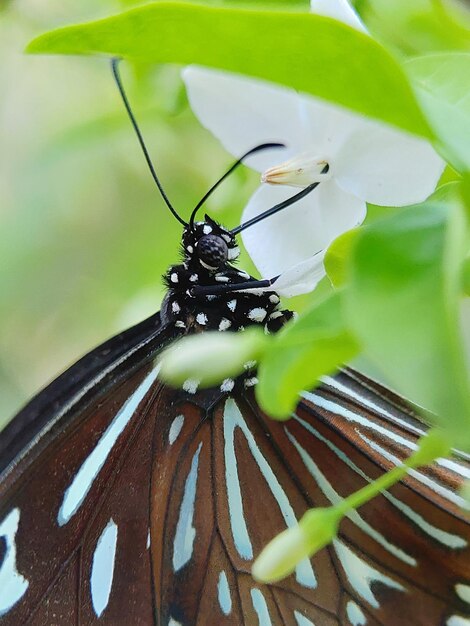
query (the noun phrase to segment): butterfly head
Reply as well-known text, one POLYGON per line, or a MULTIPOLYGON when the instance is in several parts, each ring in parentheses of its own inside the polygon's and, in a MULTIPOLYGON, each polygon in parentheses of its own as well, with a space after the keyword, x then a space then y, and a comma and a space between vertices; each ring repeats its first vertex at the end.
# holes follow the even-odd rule
POLYGON ((228 262, 232 262, 238 258, 240 251, 235 238, 230 232, 206 215, 204 222, 197 222, 191 227, 185 228, 183 235, 183 248, 185 260, 195 262, 199 264, 208 271, 217 271, 224 267, 228 262))

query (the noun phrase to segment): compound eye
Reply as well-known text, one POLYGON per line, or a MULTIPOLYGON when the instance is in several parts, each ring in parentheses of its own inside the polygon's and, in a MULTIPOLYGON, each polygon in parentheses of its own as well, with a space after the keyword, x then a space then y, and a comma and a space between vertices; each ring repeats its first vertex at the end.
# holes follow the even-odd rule
POLYGON ((218 268, 228 260, 228 247, 226 242, 221 237, 211 234, 201 236, 197 244, 197 253, 201 261, 206 265, 214 269, 218 268))

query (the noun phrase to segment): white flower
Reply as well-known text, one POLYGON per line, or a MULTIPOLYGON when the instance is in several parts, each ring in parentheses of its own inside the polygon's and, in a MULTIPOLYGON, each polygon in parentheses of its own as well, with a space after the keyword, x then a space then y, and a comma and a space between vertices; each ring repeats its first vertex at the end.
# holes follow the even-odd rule
MULTIPOLYGON (((192 109, 201 121, 222 143, 227 150, 237 157, 255 145, 270 142, 283 142, 287 149, 268 150, 247 159, 247 164, 260 172, 264 182, 248 202, 241 221, 246 221, 296 193, 296 188, 320 182, 319 186, 306 197, 273 216, 243 231, 244 245, 264 279, 282 275, 273 286, 282 295, 290 296, 310 291, 324 275, 323 258, 329 244, 342 233, 362 223, 366 215, 366 202, 387 206, 402 206, 423 201, 434 189, 445 165, 427 141, 322 100, 273 84, 228 73, 191 66, 184 70, 183 75, 192 109)), ((311 0, 312 11, 339 19, 358 29, 365 29, 346 0, 311 0)))

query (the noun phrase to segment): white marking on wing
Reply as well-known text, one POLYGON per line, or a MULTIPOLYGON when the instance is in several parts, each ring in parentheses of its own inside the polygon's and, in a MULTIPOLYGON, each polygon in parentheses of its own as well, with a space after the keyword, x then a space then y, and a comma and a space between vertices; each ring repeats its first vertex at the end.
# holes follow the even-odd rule
POLYGON ((406 421, 399 418, 368 398, 364 397, 356 391, 350 388, 334 378, 329 376, 323 376, 319 379, 328 386, 335 388, 346 395, 362 404, 362 405, 372 409, 377 413, 408 429, 413 430, 416 434, 421 435, 425 434, 425 431, 414 426, 406 421))
MULTIPOLYGON (((121 365, 135 353, 153 341, 155 337, 161 330, 157 329, 151 334, 116 360, 104 368, 75 394, 70 397, 69 401, 61 406, 56 414, 52 416, 36 436, 32 438, 27 446, 20 452, 16 458, 16 464, 24 458, 29 452, 65 414, 73 408, 82 398, 102 381, 107 376, 121 365)), ((10 468, 5 471, 4 479, 14 467, 13 463, 10 468)))
POLYGON ((180 414, 180 415, 176 416, 173 421, 170 427, 168 438, 170 445, 174 443, 178 437, 180 433, 184 423, 184 415, 180 414))
POLYGON ((146 543, 146 549, 149 549, 151 544, 151 540, 150 529, 148 531, 146 543))
POLYGON ((145 378, 117 413, 101 437, 93 450, 80 467, 72 482, 65 492, 63 501, 58 513, 57 519, 59 526, 65 525, 78 510, 92 486, 117 440, 135 413, 138 407, 157 378, 161 365, 157 365, 145 378))
POLYGON ((302 396, 310 401, 317 406, 345 418, 347 421, 359 424, 370 430, 374 431, 395 442, 409 449, 415 450, 418 446, 405 438, 399 435, 390 429, 377 424, 363 416, 348 409, 332 401, 326 399, 316 394, 309 392, 302 392, 302 396))
POLYGON ((172 618, 171 617, 168 623, 168 626, 184 626, 179 622, 177 621, 172 618))
POLYGON ((466 479, 470 478, 470 469, 450 459, 440 458, 436 460, 436 464, 443 466, 466 479))
POLYGON ((113 578, 115 561, 118 529, 112 518, 111 518, 98 539, 93 556, 90 581, 91 597, 93 608, 98 618, 101 616, 108 604, 111 591, 113 578))
POLYGON ((454 615, 449 618, 446 622, 446 626, 470 626, 470 619, 460 616, 454 615))
POLYGON ((193 457, 190 470, 186 480, 183 497, 176 529, 173 551, 173 568, 175 572, 179 571, 191 558, 193 550, 194 541, 196 534, 196 530, 193 523, 197 484, 198 473, 199 457, 202 446, 202 441, 193 457))
POLYGON ((251 591, 251 597, 254 608, 257 614, 258 620, 258 626, 272 626, 272 622, 269 613, 268 607, 265 599, 261 591, 254 587, 251 591))
MULTIPOLYGON (((245 520, 235 452, 234 434, 236 427, 240 428, 245 437, 252 455, 278 504, 279 508, 288 527, 296 526, 297 522, 295 514, 287 496, 269 464, 261 452, 239 409, 233 399, 228 399, 225 405, 224 418, 225 462, 226 480, 230 519, 235 545, 241 557, 248 560, 252 558, 253 552, 245 520)), ((296 580, 305 587, 314 588, 318 585, 309 559, 304 559, 296 567, 296 580)))
POLYGON ((333 545, 342 567, 352 588, 356 591, 357 594, 375 608, 379 608, 380 605, 372 590, 372 584, 378 582, 383 584, 392 589, 402 591, 406 591, 404 587, 399 583, 376 569, 354 553, 349 547, 339 540, 334 540, 333 545))
MULTIPOLYGON (((458 506, 467 510, 470 510, 470 504, 465 499, 448 489, 443 487, 427 476, 415 470, 409 470, 409 475, 414 477, 418 481, 427 486, 436 493, 458 506)), ((397 457, 384 448, 361 433, 358 433, 361 438, 373 449, 381 454, 385 458, 397 466, 402 465, 402 461, 397 457)))
MULTIPOLYGON (((315 463, 312 458, 298 442, 292 434, 286 428, 285 430, 288 437, 297 450, 303 462, 307 469, 313 477, 321 490, 328 500, 333 504, 337 504, 343 499, 334 489, 331 484, 315 463)), ((356 510, 348 512, 347 517, 361 529, 365 533, 373 539, 392 555, 413 567, 417 567, 417 561, 412 557, 398 547, 391 543, 380 533, 364 520, 356 510)))
POLYGON ((459 583, 455 585, 455 590, 460 599, 469 604, 470 604, 470 586, 466 584, 459 583))
POLYGON ((29 585, 28 580, 21 574, 17 571, 16 556, 17 551, 15 538, 18 528, 20 516, 20 508, 14 508, 4 519, 0 525, 0 537, 5 537, 6 551, 0 569, 0 616, 6 614, 24 595, 29 585))
POLYGON ((362 610, 354 601, 350 600, 347 604, 346 608, 346 612, 349 620, 353 626, 364 626, 367 622, 366 617, 362 610))
POLYGON ((233 400, 229 400, 225 405, 224 418, 224 444, 225 474, 230 520, 234 542, 238 552, 243 559, 248 560, 253 559, 253 549, 249 536, 243 509, 243 504, 236 460, 234 442, 234 431, 236 424, 237 416, 233 406, 233 400))
POLYGON ((229 585, 225 571, 221 571, 219 575, 218 583, 217 587, 218 593, 218 598, 219 604, 222 610, 225 615, 230 615, 232 608, 232 603, 229 585))
MULTIPOLYGON (((440 543, 451 549, 461 549, 466 547, 468 543, 464 538, 447 532, 432 525, 419 514, 410 507, 402 502, 386 491, 380 494, 391 502, 390 503, 398 509, 424 532, 440 543)), ((347 455, 328 439, 315 429, 307 422, 295 415, 295 420, 300 423, 303 427, 329 447, 336 455, 340 459, 351 469, 359 475, 369 483, 373 480, 368 476, 356 465, 351 461, 347 455)))
POLYGON ((448 548, 453 549, 462 549, 468 546, 468 542, 463 537, 450 533, 430 524, 430 523, 410 507, 388 492, 381 493, 398 509, 419 527, 424 532, 437 541, 448 548))
POLYGON ((315 624, 309 619, 302 615, 299 611, 295 610, 294 612, 294 616, 296 620, 297 624, 297 626, 315 626, 315 624))
MULTIPOLYGON (((327 400, 316 394, 309 392, 304 392, 300 395, 307 398, 315 404, 344 417, 349 421, 353 421, 373 430, 403 446, 414 451, 419 447, 413 442, 385 427, 379 425, 358 414, 357 414, 334 402, 327 400)), ((379 406, 348 389, 348 388, 332 378, 322 377, 322 380, 328 378, 327 384, 335 387, 354 398, 360 401, 366 406, 390 418, 396 423, 411 429, 420 435, 424 435, 425 431, 416 428, 404 421, 383 410, 379 406)), ((435 463, 450 470, 459 475, 465 478, 470 478, 470 469, 452 460, 443 458, 437 458, 435 463)))

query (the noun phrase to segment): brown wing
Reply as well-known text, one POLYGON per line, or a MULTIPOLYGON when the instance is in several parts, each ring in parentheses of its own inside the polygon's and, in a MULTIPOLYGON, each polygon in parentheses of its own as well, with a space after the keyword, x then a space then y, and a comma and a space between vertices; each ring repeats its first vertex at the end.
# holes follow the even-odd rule
POLYGON ((154 408, 162 388, 158 381, 154 357, 172 334, 160 326, 158 315, 105 344, 85 357, 38 396, 13 421, 2 435, 4 468, 0 483, 0 536, 3 540, 4 552, 0 567, 0 622, 5 625, 34 624, 154 624, 154 613, 148 540, 149 534, 149 501, 153 432, 158 421, 154 408), (12 447, 16 453, 10 461, 12 447))
POLYGON ((216 399, 200 394, 186 403, 167 405, 171 415, 164 430, 156 432, 152 490, 152 554, 156 602, 160 625, 252 625, 327 626, 335 624, 434 625, 462 626, 470 614, 470 523, 459 507, 464 503, 455 491, 470 470, 466 461, 443 461, 412 476, 346 519, 334 544, 303 563, 287 580, 272 586, 257 585, 249 575, 254 558, 273 536, 292 524, 311 506, 325 506, 361 487, 409 454, 423 428, 401 401, 378 386, 350 371, 326 380, 322 388, 300 402, 295 419, 279 424, 262 415, 252 396, 240 395, 216 399))

